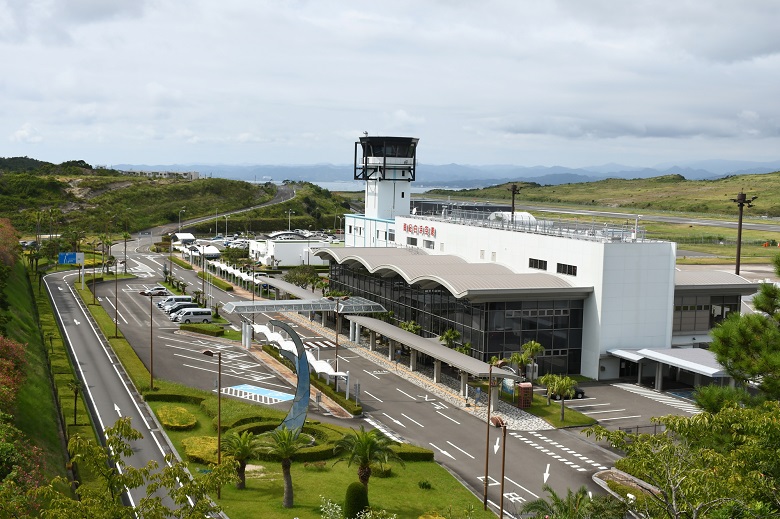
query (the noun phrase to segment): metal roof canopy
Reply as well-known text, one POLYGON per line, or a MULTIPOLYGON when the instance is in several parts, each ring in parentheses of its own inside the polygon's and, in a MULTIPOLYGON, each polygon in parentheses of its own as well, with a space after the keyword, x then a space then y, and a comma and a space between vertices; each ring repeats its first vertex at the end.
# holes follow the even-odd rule
POLYGON ((227 313, 247 314, 265 312, 291 312, 324 311, 337 311, 341 314, 368 313, 382 313, 387 311, 382 305, 360 297, 350 297, 346 299, 336 299, 332 300, 325 298, 310 300, 257 301, 234 301, 225 303, 223 310, 227 313))
POLYGON ((607 350, 610 354, 623 359, 638 362, 644 359, 652 360, 664 364, 713 378, 725 378, 729 377, 724 367, 718 363, 713 352, 702 348, 676 348, 646 349, 635 350, 607 350))
MULTIPOLYGON (((416 350, 470 374, 476 377, 489 377, 490 365, 473 357, 456 351, 438 343, 437 339, 424 338, 383 321, 365 316, 348 316, 347 319, 416 350)), ((511 372, 494 366, 492 370, 493 378, 507 378, 519 380, 523 378, 511 372)))

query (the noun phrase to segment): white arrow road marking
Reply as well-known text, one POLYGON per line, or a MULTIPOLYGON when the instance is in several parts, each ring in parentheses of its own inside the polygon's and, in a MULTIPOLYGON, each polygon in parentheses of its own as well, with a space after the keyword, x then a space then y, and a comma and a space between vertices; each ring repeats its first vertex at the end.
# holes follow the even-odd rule
POLYGON ((386 413, 383 413, 384 417, 385 416, 392 421, 401 426, 405 428, 406 426, 401 422, 393 418, 386 413))
POLYGON ((500 437, 496 439, 496 442, 494 446, 494 454, 496 454, 498 452, 500 443, 500 437))
POLYGON ((120 408, 119 407, 115 402, 114 407, 115 410, 119 416, 120 417, 122 417, 120 408))
POLYGON ((546 467, 546 469, 543 475, 543 483, 546 483, 548 479, 549 475, 550 464, 548 463, 546 467))
POLYGON ((59 286, 56 288, 60 291, 64 290, 63 289, 63 288, 59 286))
POLYGON ((456 459, 450 454, 446 451, 445 451, 434 444, 432 443, 428 443, 442 454, 447 456, 454 460, 456 459))
POLYGON ((80 325, 80 322, 78 320, 74 319, 74 322, 76 325, 80 325))

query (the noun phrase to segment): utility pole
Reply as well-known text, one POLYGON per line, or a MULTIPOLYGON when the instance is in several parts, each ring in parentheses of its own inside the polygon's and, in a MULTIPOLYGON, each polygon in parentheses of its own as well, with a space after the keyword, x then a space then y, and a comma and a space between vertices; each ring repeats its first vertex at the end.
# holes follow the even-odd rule
POLYGON ((514 228, 515 216, 515 197, 520 190, 516 184, 512 184, 511 187, 507 188, 511 193, 512 197, 511 208, 511 223, 514 228))
POLYGON ((735 274, 740 275, 740 269, 741 245, 742 233, 743 211, 744 206, 752 207, 752 202, 759 197, 754 196, 748 200, 742 189, 736 198, 731 199, 732 202, 736 203, 739 209, 737 245, 736 256, 736 265, 735 274))

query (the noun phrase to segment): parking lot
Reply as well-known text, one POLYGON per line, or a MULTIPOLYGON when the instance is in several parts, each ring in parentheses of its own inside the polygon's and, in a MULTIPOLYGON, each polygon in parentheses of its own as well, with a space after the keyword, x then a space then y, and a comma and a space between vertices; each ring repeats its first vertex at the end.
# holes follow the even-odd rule
POLYGON ((650 432, 654 427, 651 418, 672 414, 684 416, 692 416, 700 411, 692 402, 667 392, 658 392, 650 388, 639 386, 630 382, 613 381, 601 383, 584 383, 579 386, 586 392, 584 398, 568 400, 565 406, 598 420, 599 424, 609 429, 626 429, 631 428, 640 432, 650 432))

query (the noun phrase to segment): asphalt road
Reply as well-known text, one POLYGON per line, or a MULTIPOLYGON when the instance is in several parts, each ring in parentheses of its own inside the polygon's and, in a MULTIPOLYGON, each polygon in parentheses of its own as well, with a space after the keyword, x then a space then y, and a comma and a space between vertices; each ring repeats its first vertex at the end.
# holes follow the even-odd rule
MULTIPOLYGON (((131 466, 141 468, 150 460, 155 460, 160 468, 166 466, 165 454, 170 452, 154 418, 146 411, 139 395, 135 393, 111 349, 99 333, 91 317, 72 288, 72 283, 77 274, 71 271, 44 276, 44 282, 49 293, 66 339, 70 347, 78 376, 84 385, 83 394, 97 422, 96 426, 102 431, 114 424, 119 417, 130 417, 132 426, 143 434, 143 439, 131 442, 133 454, 125 460, 131 466)), ((145 489, 136 489, 125 495, 129 504, 137 504, 145 494, 145 489)), ((160 495, 167 506, 175 508, 173 501, 165 494, 160 495)))
MULTIPOLYGON (((501 429, 486 426, 485 422, 426 391, 396 374, 345 348, 339 348, 339 368, 350 371, 352 384, 360 382, 360 398, 366 416, 357 419, 341 420, 316 414, 314 404, 310 409, 311 416, 349 427, 376 427, 394 438, 432 449, 438 461, 456 474, 478 497, 483 495, 486 451, 489 465, 489 499, 493 510, 498 511, 503 450, 506 445, 504 505, 508 517, 514 515, 516 506, 543 496, 542 487, 547 472, 547 483, 560 493, 584 485, 593 492, 600 491, 590 477, 597 471, 612 466, 617 456, 569 431, 509 432, 505 440, 500 437, 501 429)), ((142 277, 119 284, 119 297, 115 296, 114 283, 105 283, 98 287, 98 295, 109 313, 114 312, 114 300, 118 301, 119 326, 145 364, 150 367, 150 341, 154 348, 154 376, 214 391, 217 368, 214 360, 201 354, 203 349, 218 349, 223 352, 223 393, 288 410, 295 389, 238 346, 204 338, 194 338, 174 333, 178 329, 156 305, 150 306, 149 297, 138 294, 142 288, 156 284, 161 278, 161 271, 165 256, 136 251, 137 243, 128 251, 128 271, 142 277)), ((315 349, 322 358, 333 362, 335 355, 333 339, 318 334, 316 325, 308 328, 277 313, 257 313, 254 319, 258 324, 273 319, 285 320, 298 332, 307 347, 315 349)), ((176 276, 196 284, 195 272, 174 267, 176 276)), ((238 299, 235 295, 213 290, 214 297, 221 302, 238 299)))

